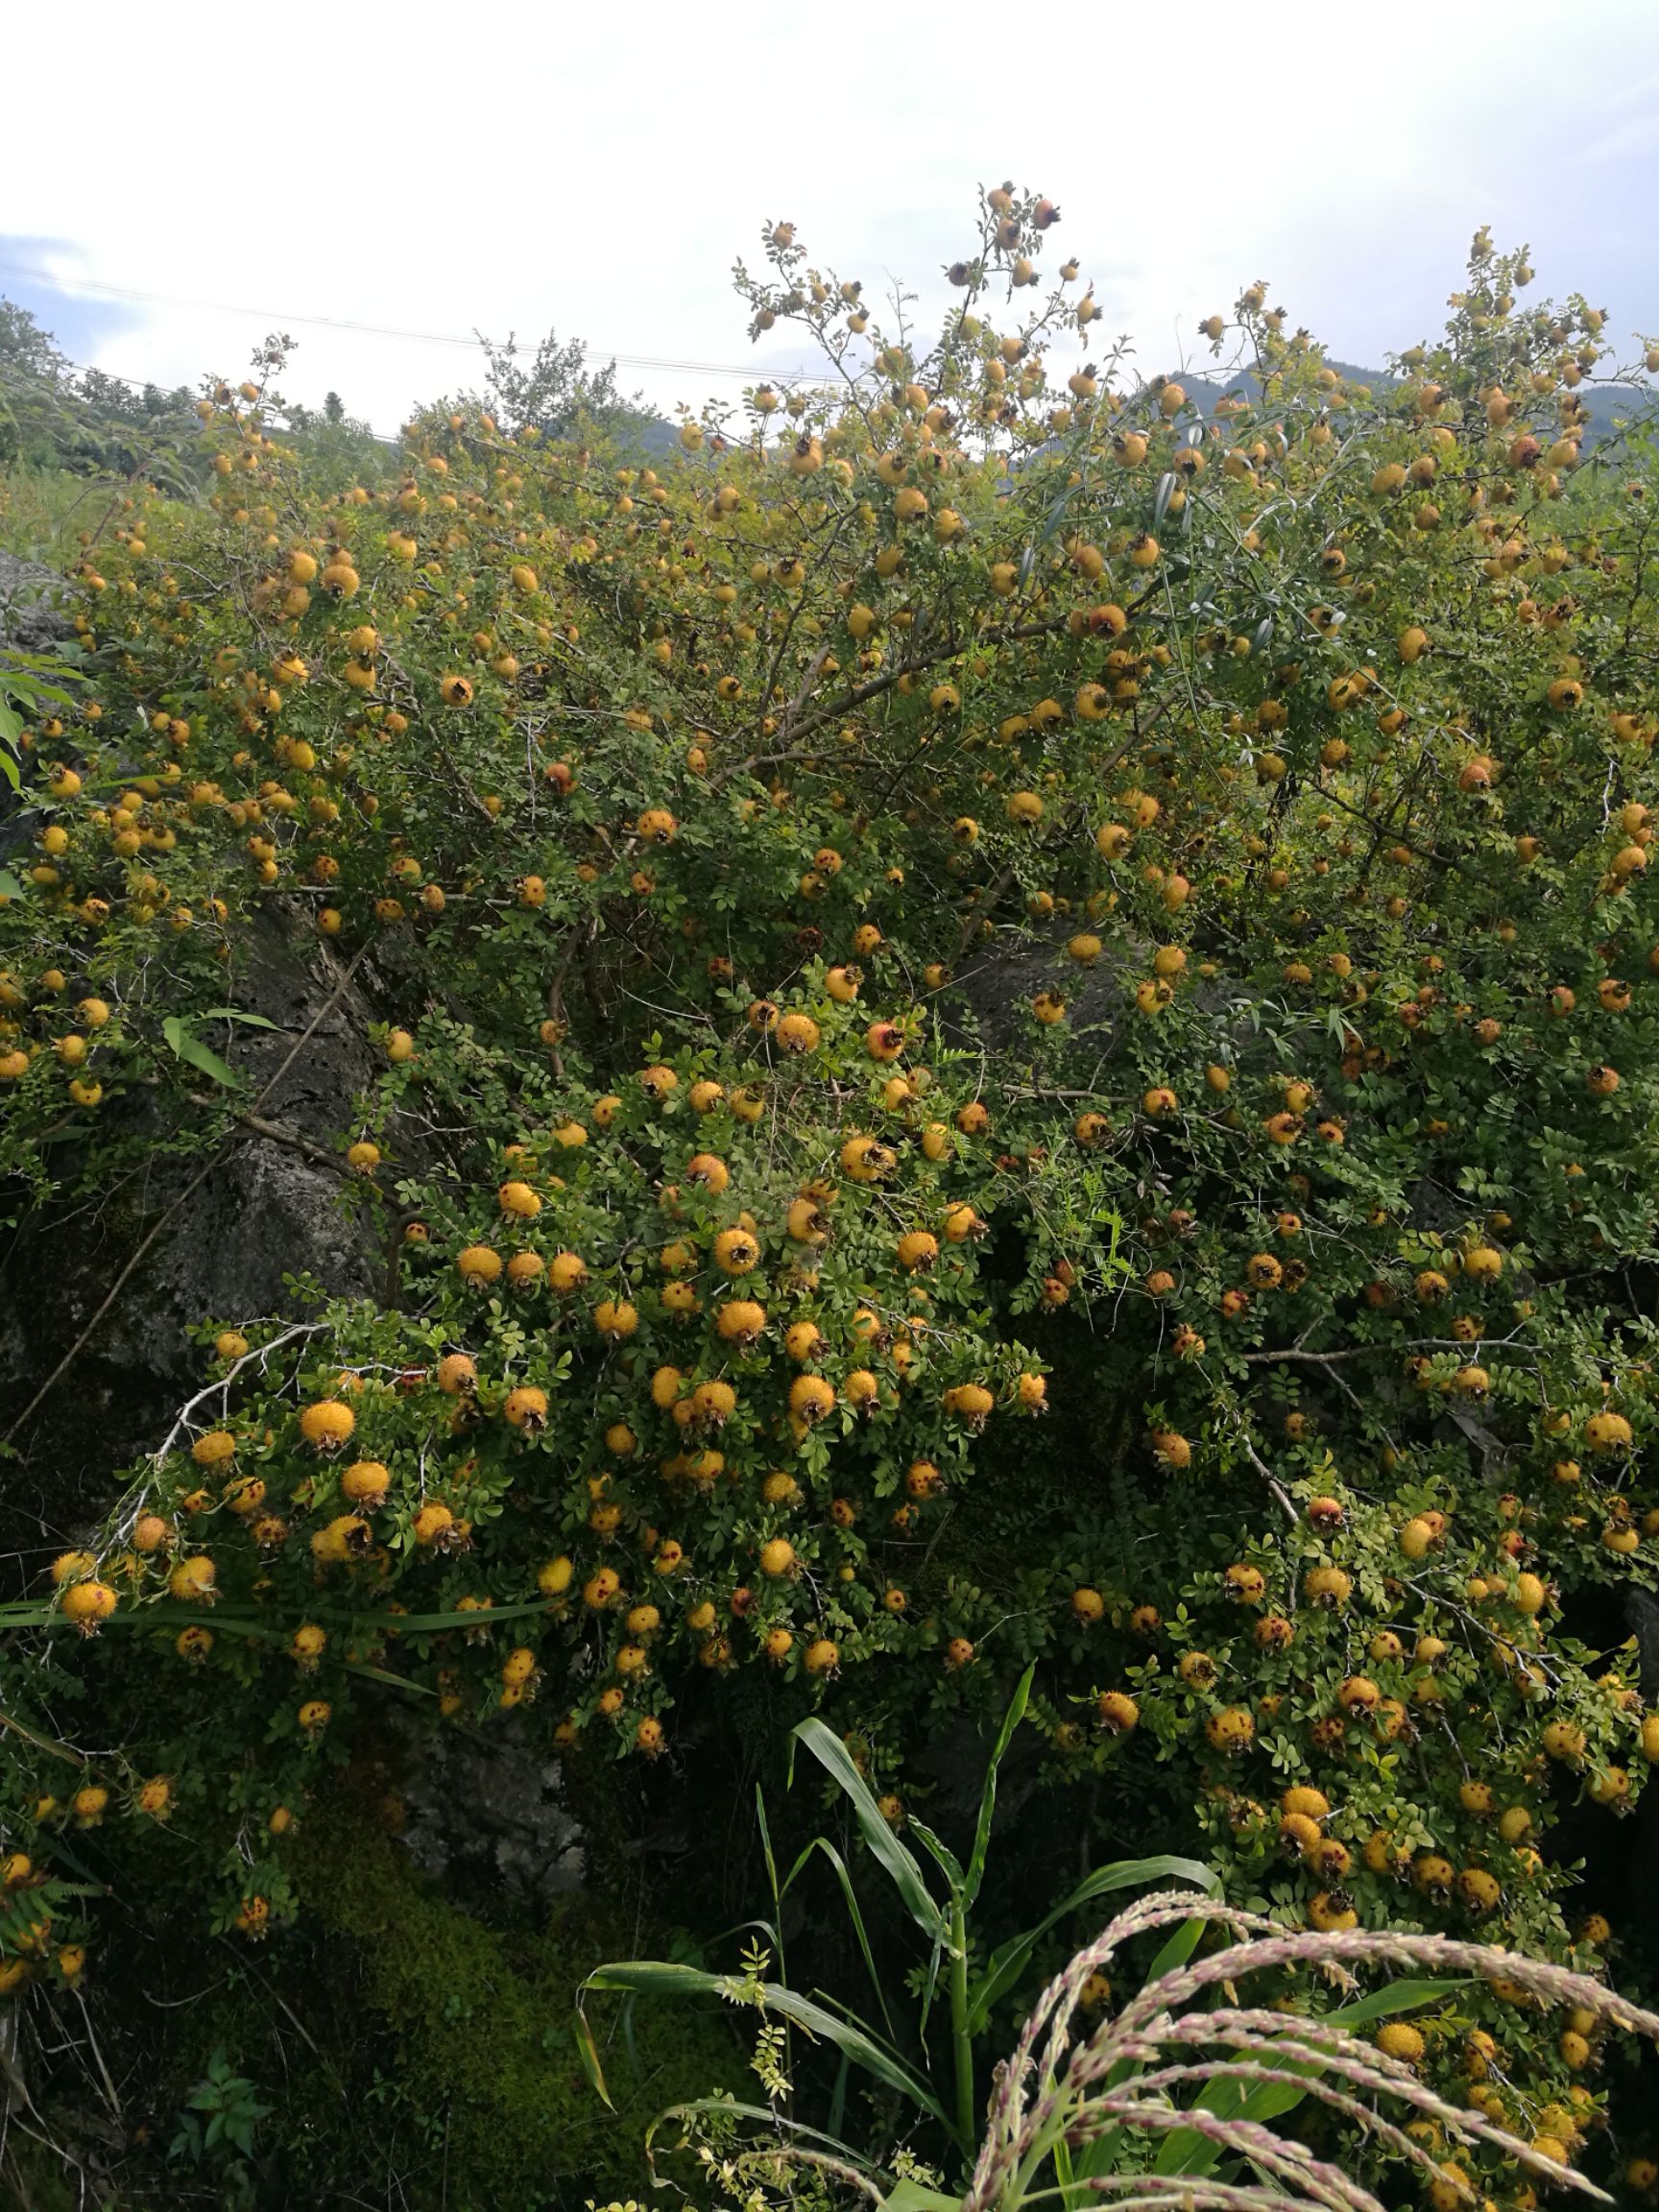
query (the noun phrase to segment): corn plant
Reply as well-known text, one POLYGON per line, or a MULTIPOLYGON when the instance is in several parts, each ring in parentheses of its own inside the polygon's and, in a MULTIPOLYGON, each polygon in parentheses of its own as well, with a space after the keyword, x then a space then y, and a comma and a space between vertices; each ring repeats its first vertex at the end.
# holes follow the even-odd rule
MULTIPOLYGON (((995 2007, 1013 1993, 1042 1939, 1067 1917, 1101 1896, 1174 1878, 1213 1890, 1216 1878, 1200 1863, 1170 1855, 1113 1863, 1094 1870, 1034 1924, 988 1951, 974 1941, 972 1921, 988 1864, 1001 1763, 1026 1711, 1035 1669, 1028 1667, 1013 1695, 990 1755, 966 1863, 928 1825, 911 1815, 906 1824, 929 1861, 932 1874, 889 1822, 841 1738, 816 1717, 800 1723, 791 1739, 819 1762, 847 1800, 872 1860, 885 1873, 927 1947, 913 2018, 902 2025, 895 2020, 896 1995, 878 1966, 849 1863, 829 1835, 814 1836, 780 1882, 762 1793, 757 1792, 757 1817, 771 1893, 771 1916, 749 1923, 772 1946, 782 1979, 765 1980, 753 1952, 742 1975, 721 1974, 673 1960, 621 1960, 597 1967, 582 1988, 643 1995, 713 1995, 747 2004, 840 2052, 844 2071, 857 2068, 938 2130, 965 2167, 978 2134, 981 2115, 975 2053, 988 2034, 995 2007), (844 2004, 809 1997, 787 1984, 781 1908, 785 1897, 818 1856, 828 1859, 835 1873, 881 2023, 878 2029, 844 2004)), ((757 2068, 776 2105, 787 2103, 787 2074, 768 2044, 757 2068)), ((596 2050, 580 2013, 577 2026, 596 2086, 605 2094, 596 2050)))
POLYGON ((693 2151, 709 2186, 757 2211, 767 2203, 822 2198, 826 2183, 846 2185, 890 2212, 1072 2212, 1092 2202, 1140 2212, 1384 2212, 1383 2201, 1357 2176, 1349 2149, 1367 2138, 1372 2152, 1424 2177, 1436 2212, 1482 2202, 1491 2184, 1529 2177, 1605 2202, 1608 2195, 1573 2166, 1575 2131, 1563 2114, 1564 2140, 1540 2128, 1528 2142, 1479 2110, 1449 2103, 1407 2059, 1381 2048, 1364 2032, 1379 2021, 1420 2010, 1479 1981, 1502 1984, 1512 2003, 1589 2009, 1599 2027, 1659 2039, 1659 2020, 1589 1976, 1487 1945, 1401 1931, 1293 1932, 1213 1897, 1160 1891, 1126 1908, 1046 1985, 996 2078, 977 2155, 963 2187, 950 2191, 900 2151, 874 2154, 776 2118, 770 2140, 734 2133, 757 2110, 713 2098, 662 2116, 685 2123, 677 2149, 693 2151), (1084 1996, 1127 1946, 1162 1935, 1165 1944, 1139 1988, 1115 2014, 1091 2019, 1084 1996), (1340 2158, 1325 2157, 1277 2126, 1310 2099, 1345 2132, 1340 2158), (1301 1990, 1333 1985, 1344 1999, 1328 2011, 1278 1995, 1287 1981, 1301 1990), (1356 1973, 1365 1968, 1400 1975, 1360 1995, 1356 1973), (1248 1986, 1271 1977, 1277 2001, 1248 1986), (1225 1938, 1197 1954, 1208 1931, 1225 1938))

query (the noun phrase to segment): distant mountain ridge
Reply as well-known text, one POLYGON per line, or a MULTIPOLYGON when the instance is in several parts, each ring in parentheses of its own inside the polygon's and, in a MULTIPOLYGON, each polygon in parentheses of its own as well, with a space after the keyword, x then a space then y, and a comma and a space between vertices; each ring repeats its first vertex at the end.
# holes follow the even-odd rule
MULTIPOLYGON (((1599 384, 1587 380, 1576 389, 1589 419, 1584 443, 1592 447, 1602 443, 1625 423, 1659 412, 1659 393, 1641 385, 1599 384)), ((1213 419, 1217 402, 1224 397, 1260 400, 1262 387, 1252 372, 1239 371, 1222 380, 1183 370, 1178 378, 1191 406, 1203 420, 1213 419)), ((661 458, 679 449, 678 426, 665 419, 639 414, 630 416, 623 436, 648 458, 661 458)), ((1403 379, 1387 372, 1327 358, 1326 363, 1350 386, 1363 386, 1379 396, 1398 388, 1403 379)))
MULTIPOLYGON (((1642 385, 1601 384, 1586 381, 1575 390, 1589 419, 1584 443, 1593 446, 1603 442, 1621 426, 1643 416, 1652 416, 1659 405, 1659 394, 1642 385)), ((1213 416, 1216 402, 1225 396, 1256 400, 1262 395, 1260 381, 1247 370, 1221 380, 1183 372, 1179 379, 1190 402, 1205 419, 1213 416)), ((1392 373, 1327 358, 1325 363, 1348 385, 1366 386, 1373 394, 1383 394, 1398 388, 1403 380, 1392 373)))

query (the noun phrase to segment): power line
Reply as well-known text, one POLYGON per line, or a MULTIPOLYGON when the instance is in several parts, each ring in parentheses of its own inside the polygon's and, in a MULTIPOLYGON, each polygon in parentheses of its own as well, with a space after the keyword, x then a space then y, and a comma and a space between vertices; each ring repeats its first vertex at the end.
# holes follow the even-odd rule
MULTIPOLYGON (((94 375, 139 393, 155 392, 164 400, 172 400, 181 395, 188 400, 191 397, 189 387, 183 385, 164 386, 154 376, 134 377, 96 365, 78 362, 67 356, 60 356, 65 366, 83 375, 94 375)), ((391 446, 401 446, 401 437, 376 431, 367 422, 359 421, 357 425, 374 442, 391 446)))
MULTIPOLYGON (((182 395, 186 399, 190 396, 188 387, 183 385, 164 387, 153 376, 138 377, 127 375, 101 366, 80 362, 64 355, 59 355, 63 366, 84 375, 99 376, 109 382, 122 385, 134 392, 156 392, 163 400, 171 400, 182 395)), ((403 445, 402 435, 376 431, 367 422, 359 420, 357 426, 375 442, 387 446, 399 447, 403 445)))
MULTIPOLYGON (((296 324, 336 331, 393 338, 407 342, 477 349, 481 342, 476 334, 465 336, 395 326, 368 325, 353 321, 165 295, 78 278, 69 286, 22 265, 0 261, 0 273, 28 277, 72 298, 81 293, 151 304, 250 317, 278 325, 296 324)), ((751 379, 756 374, 752 369, 676 358, 613 353, 609 356, 619 367, 751 379)), ((590 349, 596 355, 608 353, 609 349, 595 345, 590 349)))

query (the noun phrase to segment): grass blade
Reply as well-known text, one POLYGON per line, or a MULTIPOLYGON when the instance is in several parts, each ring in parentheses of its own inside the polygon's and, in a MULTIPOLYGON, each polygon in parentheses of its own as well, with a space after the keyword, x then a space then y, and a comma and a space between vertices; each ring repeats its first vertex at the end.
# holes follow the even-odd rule
POLYGON ((894 2032, 885 1995, 849 1870, 840 1853, 828 1838, 818 1837, 805 1846, 790 1874, 790 1882, 814 1854, 821 1853, 829 1859, 839 1880, 855 1937, 880 2008, 887 2034, 892 2037, 894 2032))
POLYGON ((995 1814, 998 1767, 1025 1713, 1036 1670, 1035 1661, 1023 1672, 1005 1714, 988 1763, 974 1841, 962 1892, 964 1909, 972 1909, 982 1883, 995 1814))

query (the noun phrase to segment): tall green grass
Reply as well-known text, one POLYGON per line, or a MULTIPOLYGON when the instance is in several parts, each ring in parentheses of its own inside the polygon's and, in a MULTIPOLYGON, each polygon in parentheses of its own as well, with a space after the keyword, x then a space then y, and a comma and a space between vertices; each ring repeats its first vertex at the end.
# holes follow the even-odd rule
POLYGON ((95 534, 125 489, 120 483, 99 476, 85 476, 20 461, 0 468, 0 549, 56 569, 65 567, 76 554, 82 534, 95 534))

